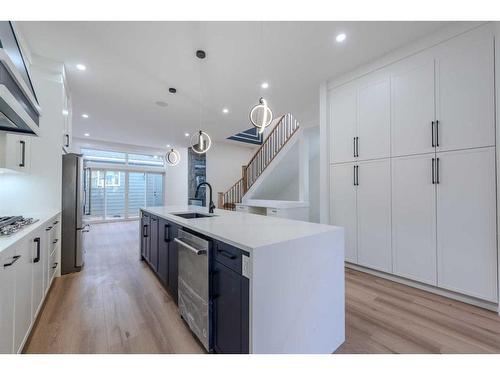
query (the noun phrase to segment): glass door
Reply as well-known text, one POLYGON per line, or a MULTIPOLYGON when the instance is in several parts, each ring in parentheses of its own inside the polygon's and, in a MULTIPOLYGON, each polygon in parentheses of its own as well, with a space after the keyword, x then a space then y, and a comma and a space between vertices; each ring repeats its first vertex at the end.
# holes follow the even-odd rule
POLYGON ((146 173, 146 207, 159 206, 163 205, 163 174, 155 173, 146 173))
POLYGON ((140 212, 140 208, 145 206, 146 194, 146 173, 142 172, 129 172, 128 185, 128 217, 139 217, 140 212))
POLYGON ((126 214, 125 205, 125 172, 121 171, 105 170, 105 217, 107 220, 124 219, 126 214))

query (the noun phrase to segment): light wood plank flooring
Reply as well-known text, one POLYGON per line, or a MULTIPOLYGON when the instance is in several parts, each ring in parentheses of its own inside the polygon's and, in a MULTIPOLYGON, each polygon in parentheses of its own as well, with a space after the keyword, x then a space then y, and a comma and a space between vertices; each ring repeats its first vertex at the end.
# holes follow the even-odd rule
MULTIPOLYGON (((138 222, 122 222, 118 223, 93 225, 86 239, 87 254, 85 269, 81 272, 56 279, 39 320, 25 349, 26 353, 203 353, 202 349, 179 316, 176 305, 144 263, 138 260, 138 222)), ((346 270, 346 341, 336 353, 500 353, 500 317, 495 313, 353 270, 346 270)))

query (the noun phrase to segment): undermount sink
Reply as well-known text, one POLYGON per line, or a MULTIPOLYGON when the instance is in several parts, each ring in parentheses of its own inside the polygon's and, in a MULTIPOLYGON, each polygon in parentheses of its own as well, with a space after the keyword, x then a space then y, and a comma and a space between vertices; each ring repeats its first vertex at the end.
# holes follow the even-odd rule
POLYGON ((180 217, 187 219, 200 218, 213 217, 217 215, 204 214, 196 212, 187 212, 185 213, 177 213, 172 215, 180 217))

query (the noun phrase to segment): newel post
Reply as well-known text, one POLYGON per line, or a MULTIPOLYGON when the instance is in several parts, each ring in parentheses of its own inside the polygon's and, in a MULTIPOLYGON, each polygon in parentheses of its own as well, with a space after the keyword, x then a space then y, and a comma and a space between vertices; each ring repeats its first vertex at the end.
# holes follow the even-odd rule
POLYGON ((224 193, 222 192, 218 192, 218 208, 221 209, 223 208, 223 199, 224 193))

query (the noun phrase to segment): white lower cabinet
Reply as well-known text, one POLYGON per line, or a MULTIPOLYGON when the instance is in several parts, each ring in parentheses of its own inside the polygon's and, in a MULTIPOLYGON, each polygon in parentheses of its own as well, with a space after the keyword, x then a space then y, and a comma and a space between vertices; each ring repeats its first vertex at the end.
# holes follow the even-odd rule
POLYGON ((392 272, 391 229, 391 192, 390 159, 384 159, 382 160, 359 162, 358 166, 356 182, 357 186, 357 222, 358 226, 357 241, 358 263, 367 267, 386 272, 392 272))
POLYGON ((15 286, 15 274, 13 261, 14 249, 10 248, 1 253, 0 254, 0 353, 12 353, 14 350, 13 342, 14 332, 14 308, 15 286))
POLYGON ((391 238, 390 179, 390 159, 333 165, 331 169, 331 179, 332 193, 331 202, 332 224, 344 227, 345 233, 345 255, 346 261, 359 264, 371 268, 387 272, 392 271, 391 238))
POLYGON ((355 176, 355 163, 345 163, 331 166, 330 177, 331 195, 330 200, 331 224, 344 227, 345 249, 345 260, 352 263, 357 263, 358 259, 357 250, 357 227, 356 220, 357 216, 356 209, 356 197, 355 176))
POLYGON ((436 267, 436 185, 432 174, 435 161, 435 153, 423 155, 394 158, 392 160, 392 232, 393 266, 394 274, 429 284, 436 285, 437 280, 436 267))
POLYGON ((32 320, 32 265, 31 252, 32 246, 28 238, 18 242, 14 247, 16 256, 20 256, 15 265, 15 315, 14 338, 14 350, 16 353, 20 351, 29 330, 32 320))
POLYGON ((461 293, 490 301, 498 301, 497 280, 496 214, 495 163, 495 147, 468 150, 436 153, 439 161, 439 182, 437 186, 437 228, 438 286, 461 293))
POLYGON ((48 250, 48 241, 50 237, 50 230, 45 230, 49 227, 55 228, 55 233, 59 233, 59 216, 48 221, 28 235, 0 253, 0 353, 17 353, 21 352, 42 304, 53 276, 57 268, 51 268, 59 263, 59 246, 55 247, 50 260, 48 250))

